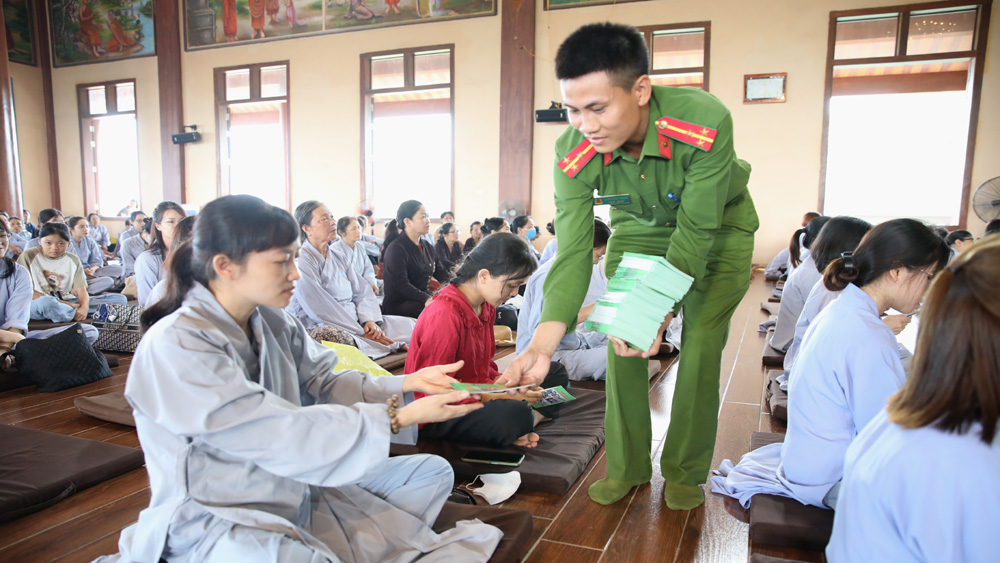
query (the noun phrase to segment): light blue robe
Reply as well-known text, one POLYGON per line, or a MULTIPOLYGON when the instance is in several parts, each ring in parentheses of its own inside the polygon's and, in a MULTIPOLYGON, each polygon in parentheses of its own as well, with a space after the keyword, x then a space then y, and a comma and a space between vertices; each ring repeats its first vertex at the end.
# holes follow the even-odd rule
POLYGON ((304 242, 295 261, 302 277, 297 281, 295 292, 287 310, 300 320, 308 330, 323 326, 334 326, 352 334, 357 348, 373 359, 381 358, 397 350, 403 345, 409 343, 416 321, 412 318, 388 315, 383 316, 376 296, 365 280, 359 276, 339 252, 328 251, 326 258, 309 243, 304 242), (362 338, 365 331, 363 326, 369 320, 378 324, 385 335, 394 342, 389 346, 362 338))
POLYGON ((187 295, 182 308, 158 322, 144 336, 133 358, 124 394, 132 407, 150 478, 151 501, 136 523, 122 532, 117 559, 124 561, 266 561, 412 561, 423 556, 432 561, 486 561, 500 540, 500 531, 477 521, 466 521, 439 535, 430 528, 451 488, 453 476, 445 461, 433 456, 406 456, 400 461, 388 459, 389 442, 415 443, 417 426, 404 427, 397 436, 390 433, 385 399, 395 393, 405 406, 413 397, 402 392, 403 377, 375 377, 353 370, 333 372, 338 355, 311 339, 298 321, 281 309, 259 306, 250 317, 251 341, 205 287, 197 284, 187 295))
POLYGON ((726 459, 712 480, 712 490, 740 499, 748 507, 751 495, 759 493, 775 494, 792 497, 804 504, 825 508, 824 498, 842 478, 845 453, 859 431, 883 409, 887 398, 898 390, 906 379, 894 335, 880 317, 875 300, 851 283, 835 301, 822 311, 806 333, 795 367, 795 376, 789 381, 788 428, 784 443, 769 445, 745 454, 736 468, 726 459))
POLYGON ((94 295, 110 290, 121 278, 123 273, 123 267, 115 265, 104 266, 104 254, 95 241, 89 237, 82 237, 78 243, 71 238, 68 245, 67 251, 77 256, 85 269, 97 266, 93 278, 87 278, 88 293, 94 295))
POLYGON ((123 273, 124 277, 135 276, 135 263, 139 255, 146 250, 146 246, 145 242, 141 236, 135 236, 124 240, 121 244, 121 252, 120 254, 124 271, 123 273))
POLYGON ((148 249, 139 254, 135 262, 135 271, 138 305, 145 307, 150 293, 155 285, 162 279, 164 274, 163 270, 164 258, 160 252, 155 252, 152 250, 148 249))
MULTIPOLYGON (((4 330, 17 329, 23 334, 27 334, 27 326, 30 319, 30 307, 33 295, 33 286, 28 269, 19 264, 14 263, 15 272, 8 277, 0 280, 0 324, 0 329, 4 330)), ((7 265, 0 262, 0 273, 6 274, 8 269, 7 265)))
POLYGON ((780 352, 787 352, 793 341, 796 323, 801 313, 808 295, 816 282, 822 279, 822 275, 817 269, 811 256, 803 260, 800 265, 788 277, 783 289, 774 331, 769 342, 770 347, 780 352))
POLYGON ((888 421, 887 413, 882 411, 861 433, 847 451, 844 476, 834 522, 833 534, 826 550, 827 560, 833 563, 863 562, 926 563, 946 562, 993 563, 1000 559, 1000 535, 996 526, 1000 518, 1000 438, 987 445, 980 439, 981 425, 975 424, 962 434, 948 433, 933 427, 906 429, 888 421))
POLYGON ((376 277, 372 263, 364 247, 372 245, 359 241, 355 243, 354 248, 351 248, 342 237, 330 245, 329 249, 336 252, 354 268, 355 272, 365 280, 369 286, 378 287, 380 282, 376 277))

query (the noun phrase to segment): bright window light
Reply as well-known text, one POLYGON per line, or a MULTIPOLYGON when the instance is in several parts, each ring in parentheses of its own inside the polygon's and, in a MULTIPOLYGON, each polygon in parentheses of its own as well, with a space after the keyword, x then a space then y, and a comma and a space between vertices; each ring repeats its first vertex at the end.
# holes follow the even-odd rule
POLYGON ((114 215, 119 209, 128 207, 130 200, 139 200, 139 180, 136 118, 135 113, 97 118, 96 125, 95 159, 98 172, 98 182, 99 208, 104 215, 114 215))
POLYGON ((372 123, 372 179, 374 198, 373 204, 379 216, 394 217, 396 209, 405 200, 416 199, 422 202, 432 218, 451 207, 452 167, 452 118, 450 113, 375 117, 372 123))

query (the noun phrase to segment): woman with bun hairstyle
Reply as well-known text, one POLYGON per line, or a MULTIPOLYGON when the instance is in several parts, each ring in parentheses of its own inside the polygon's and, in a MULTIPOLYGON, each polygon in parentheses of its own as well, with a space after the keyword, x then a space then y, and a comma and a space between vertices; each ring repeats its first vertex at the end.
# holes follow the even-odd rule
POLYGON ((484 237, 497 232, 511 232, 510 224, 504 219, 500 217, 491 217, 484 220, 481 226, 482 237, 484 237))
MULTIPOLYGON (((806 253, 804 258, 797 264, 795 269, 789 274, 782 292, 774 331, 768 343, 770 347, 784 354, 793 340, 795 324, 802 310, 806 297, 817 281, 821 278, 822 272, 818 270, 810 254, 806 253)), ((798 231, 791 241, 795 256, 799 257, 799 232, 803 235, 801 244, 806 250, 811 247, 830 218, 825 216, 821 216, 811 220, 806 227, 798 231)))
POLYGON ((746 507, 752 495, 759 492, 788 496, 808 505, 836 509, 846 450, 861 429, 884 408, 886 400, 906 381, 893 331, 880 318, 890 307, 904 314, 915 312, 934 274, 948 263, 949 247, 922 223, 911 219, 895 219, 874 227, 862 240, 854 252, 845 252, 826 267, 823 282, 828 289, 842 294, 819 315, 806 334, 788 388, 788 429, 783 443, 766 446, 745 455, 735 469, 727 459, 720 470, 721 475, 712 478, 713 490, 739 498, 746 507), (774 470, 773 480, 761 478, 774 470))
POLYGON ((995 527, 1000 517, 1000 442, 997 438, 1000 409, 1000 298, 995 285, 1000 276, 1000 238, 994 237, 971 245, 932 281, 921 311, 921 322, 912 369, 904 386, 888 399, 888 405, 862 431, 848 449, 833 533, 825 554, 831 563, 866 561, 955 561, 982 563, 995 561, 1000 550, 1000 538, 995 527))
POLYGON ((430 283, 432 277, 440 283, 446 282, 450 277, 450 273, 437 257, 433 245, 421 237, 428 234, 430 225, 429 217, 422 203, 415 200, 403 201, 397 211, 396 218, 387 224, 383 249, 383 281, 384 298, 382 304, 382 314, 417 318, 431 299, 432 291, 430 283))
POLYGON ((145 333, 133 357, 124 394, 132 408, 150 479, 151 501, 135 523, 121 533, 120 561, 411 561, 421 558, 448 561, 486 561, 500 540, 500 531, 476 521, 465 521, 439 533, 431 528, 454 485, 454 473, 445 460, 429 455, 388 457, 390 442, 415 443, 417 424, 442 421, 481 409, 481 403, 458 404, 470 395, 451 391, 449 373, 463 365, 435 366, 410 375, 374 377, 358 370, 335 370, 339 355, 310 338, 302 324, 285 311, 299 278, 294 258, 299 249, 299 226, 289 213, 250 195, 232 195, 213 200, 198 214, 192 239, 172 249, 165 264, 167 287, 164 298, 145 310, 141 319, 145 333), (415 391, 430 394, 414 401, 415 391))

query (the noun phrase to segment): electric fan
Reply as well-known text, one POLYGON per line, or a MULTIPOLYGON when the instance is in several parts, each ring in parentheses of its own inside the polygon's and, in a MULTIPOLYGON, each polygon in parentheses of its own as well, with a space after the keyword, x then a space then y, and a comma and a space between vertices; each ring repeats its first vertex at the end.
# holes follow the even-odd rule
POLYGON ((1000 177, 996 177, 988 180, 979 187, 973 197, 973 207, 976 214, 979 218, 987 223, 994 219, 1000 217, 1000 177))
POLYGON ((510 223, 518 216, 526 215, 526 211, 524 203, 521 199, 511 198, 501 201, 498 208, 498 215, 510 223))

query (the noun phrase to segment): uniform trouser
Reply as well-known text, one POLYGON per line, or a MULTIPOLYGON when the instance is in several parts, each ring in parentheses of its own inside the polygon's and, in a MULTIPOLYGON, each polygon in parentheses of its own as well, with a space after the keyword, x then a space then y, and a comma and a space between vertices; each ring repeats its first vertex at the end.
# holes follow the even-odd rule
MULTIPOLYGON (((673 484, 698 485, 706 481, 712 460, 718 422, 721 355, 727 341, 731 317, 749 287, 754 235, 744 230, 724 227, 717 234, 709 255, 706 275, 694 284, 683 301, 682 348, 680 354, 670 422, 661 457, 661 470, 666 481, 673 484)), ((621 358, 609 345, 607 383, 605 432, 608 477, 621 481, 640 484, 651 479, 650 451, 652 436, 649 402, 648 360, 641 358, 621 358)), ((606 272, 610 278, 614 273, 624 251, 664 256, 669 246, 669 235, 659 236, 655 230, 633 223, 627 223, 617 228, 608 244, 606 272)))

